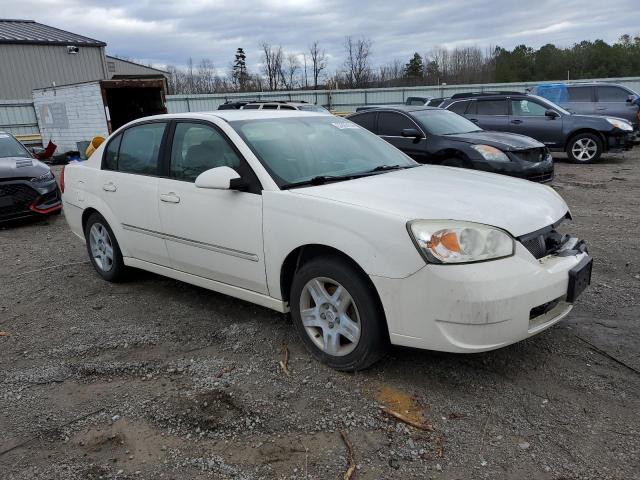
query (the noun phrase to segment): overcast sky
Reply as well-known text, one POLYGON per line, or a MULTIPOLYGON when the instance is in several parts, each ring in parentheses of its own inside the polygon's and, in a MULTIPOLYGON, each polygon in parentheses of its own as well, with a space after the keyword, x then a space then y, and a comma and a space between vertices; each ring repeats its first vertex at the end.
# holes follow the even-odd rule
POLYGON ((640 0, 539 0, 535 2, 515 2, 511 0, 404 0, 400 1, 330 0, 28 0, 0 0, 0 17, 30 19, 104 41, 108 44, 107 52, 163 66, 168 64, 184 65, 189 56, 197 63, 201 58, 210 58, 217 68, 226 71, 237 47, 244 46, 250 71, 259 68, 260 57, 259 46, 262 41, 282 46, 286 52, 303 53, 314 39, 318 41, 331 57, 330 66, 333 71, 342 64, 344 36, 369 37, 373 42, 373 64, 379 65, 398 57, 405 61, 416 51, 423 54, 438 45, 448 47, 474 45, 485 47, 498 45, 508 48, 524 43, 536 47, 550 42, 564 47, 585 39, 612 42, 624 33, 640 34, 640 0))

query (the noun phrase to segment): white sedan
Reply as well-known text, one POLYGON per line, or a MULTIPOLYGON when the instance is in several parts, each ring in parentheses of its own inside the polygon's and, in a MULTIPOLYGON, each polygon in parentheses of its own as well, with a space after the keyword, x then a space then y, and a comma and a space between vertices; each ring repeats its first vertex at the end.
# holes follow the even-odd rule
POLYGON ((302 341, 316 358, 339 370, 363 369, 382 357, 388 343, 449 352, 479 352, 498 348, 534 335, 564 318, 590 281, 592 261, 582 240, 558 233, 558 224, 571 216, 564 200, 550 188, 519 179, 449 167, 420 165, 372 133, 345 119, 310 112, 254 111, 247 110, 164 115, 135 120, 112 134, 86 162, 69 164, 63 172, 64 212, 72 232, 86 241, 89 257, 98 274, 108 281, 121 280, 128 267, 136 267, 249 301, 282 312, 290 311, 302 341))

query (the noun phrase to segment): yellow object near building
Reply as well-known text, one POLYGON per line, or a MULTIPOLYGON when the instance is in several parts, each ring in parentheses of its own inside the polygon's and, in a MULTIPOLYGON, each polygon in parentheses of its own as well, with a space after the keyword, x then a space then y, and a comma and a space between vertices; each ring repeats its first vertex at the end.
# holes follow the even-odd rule
POLYGON ((85 152, 86 158, 89 158, 96 149, 104 142, 105 138, 101 136, 95 136, 91 141, 85 152))

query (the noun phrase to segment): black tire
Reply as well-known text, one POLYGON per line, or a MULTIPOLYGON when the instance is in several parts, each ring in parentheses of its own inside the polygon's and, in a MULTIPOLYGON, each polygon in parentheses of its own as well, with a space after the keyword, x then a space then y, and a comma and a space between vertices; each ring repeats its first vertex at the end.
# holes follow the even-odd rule
MULTIPOLYGON (((330 255, 315 258, 302 265, 296 273, 292 283, 290 301, 292 321, 300 337, 307 348, 316 359, 335 369, 342 371, 353 371, 366 369, 382 358, 385 354, 388 346, 388 335, 384 313, 377 296, 368 278, 342 258, 330 255), (301 314, 301 300, 304 301, 303 292, 307 283, 317 278, 325 278, 336 282, 343 286, 350 296, 359 315, 360 337, 355 347, 351 352, 344 355, 332 355, 324 351, 315 344, 302 321, 301 314)), ((315 329, 322 336, 320 329, 315 329)))
POLYGON ((569 160, 573 163, 579 163, 586 164, 598 161, 603 151, 603 144, 601 139, 598 135, 590 133, 579 133, 570 139, 567 145, 566 152, 569 160), (595 153, 587 158, 585 157, 581 158, 579 154, 574 153, 574 148, 578 148, 580 142, 588 143, 595 146, 595 153))
POLYGON ((127 269, 124 263, 119 245, 113 232, 106 220, 98 213, 94 212, 88 218, 84 228, 86 245, 89 258, 96 272, 104 279, 110 282, 117 282, 122 280, 125 276, 127 269), (112 262, 109 269, 103 269, 100 265, 92 252, 90 236, 91 229, 95 225, 100 225, 105 229, 110 239, 112 250, 113 248, 112 262))

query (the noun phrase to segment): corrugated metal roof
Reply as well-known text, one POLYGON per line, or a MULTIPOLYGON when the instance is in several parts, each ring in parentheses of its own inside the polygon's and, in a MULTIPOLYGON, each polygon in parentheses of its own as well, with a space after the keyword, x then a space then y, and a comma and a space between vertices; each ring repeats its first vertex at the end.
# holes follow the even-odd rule
POLYGON ((86 46, 106 46, 106 43, 46 25, 38 23, 32 20, 6 19, 0 19, 0 43, 5 44, 48 44, 86 46))

